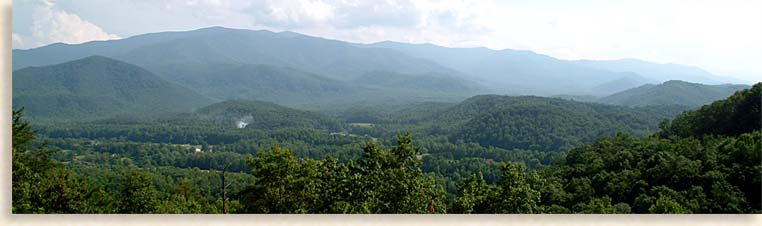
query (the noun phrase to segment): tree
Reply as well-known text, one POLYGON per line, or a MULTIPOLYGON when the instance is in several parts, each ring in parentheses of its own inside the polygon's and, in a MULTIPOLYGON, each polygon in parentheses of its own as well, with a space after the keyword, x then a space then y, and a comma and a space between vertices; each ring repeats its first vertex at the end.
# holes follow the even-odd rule
POLYGON ((478 174, 474 174, 459 183, 457 196, 455 198, 452 205, 452 213, 487 213, 492 212, 492 201, 498 196, 496 187, 486 183, 481 172, 478 174))
POLYGON ((253 168, 252 173, 257 179, 254 185, 250 186, 245 193, 248 205, 244 211, 255 213, 307 213, 313 210, 316 201, 319 194, 318 187, 318 170, 319 162, 312 160, 298 160, 293 154, 290 149, 282 148, 276 143, 270 150, 258 152, 255 158, 251 158, 247 159, 247 163, 253 168))
POLYGON ((387 151, 372 142, 367 144, 364 149, 364 158, 360 163, 358 169, 362 175, 364 183, 362 193, 366 197, 363 203, 369 213, 443 213, 447 210, 444 201, 444 191, 442 187, 438 186, 432 178, 425 176, 420 168, 421 163, 417 156, 421 148, 413 146, 410 132, 403 135, 398 135, 397 140, 398 145, 387 151))
POLYGON ((45 213, 86 213, 87 207, 87 198, 89 191, 86 183, 79 180, 73 172, 61 169, 52 169, 45 173, 46 179, 42 180, 35 186, 31 189, 33 194, 31 198, 32 205, 41 207, 45 213))
POLYGON ((649 213, 672 214, 687 214, 692 212, 682 206, 678 203, 673 200, 668 196, 660 196, 656 203, 649 208, 649 213))
POLYGON ((502 175, 498 187, 501 189, 499 199, 496 208, 500 213, 534 213, 538 206, 538 202, 540 201, 540 193, 531 188, 530 184, 527 183, 527 177, 524 165, 510 162, 502 164, 502 175))
POLYGON ((12 120, 12 212, 17 213, 80 213, 84 211, 84 199, 82 195, 86 193, 86 187, 70 172, 61 169, 49 159, 51 152, 42 145, 34 147, 33 142, 36 138, 36 132, 32 130, 30 124, 23 119, 23 108, 13 111, 12 120))
POLYGON ((120 186, 120 201, 119 199, 120 213, 153 213, 159 208, 159 203, 157 191, 153 184, 151 175, 137 170, 132 170, 122 178, 120 186))

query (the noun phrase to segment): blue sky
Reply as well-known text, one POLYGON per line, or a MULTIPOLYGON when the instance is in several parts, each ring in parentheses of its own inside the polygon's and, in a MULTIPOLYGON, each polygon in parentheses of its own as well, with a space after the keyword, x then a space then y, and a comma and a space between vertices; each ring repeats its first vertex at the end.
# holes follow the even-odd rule
POLYGON ((78 43, 94 40, 118 39, 145 33, 173 30, 188 30, 211 26, 220 26, 251 29, 288 30, 327 38, 366 43, 388 40, 417 43, 429 43, 453 47, 467 47, 482 46, 494 49, 516 49, 529 50, 563 59, 608 59, 635 58, 661 63, 674 63, 698 66, 717 74, 757 82, 762 81, 762 21, 762 1, 748 0, 705 1, 649 0, 620 1, 612 0, 491 1, 421 0, 411 1, 381 0, 169 0, 164 1, 142 0, 17 0, 13 2, 13 47, 26 49, 57 42, 78 43))

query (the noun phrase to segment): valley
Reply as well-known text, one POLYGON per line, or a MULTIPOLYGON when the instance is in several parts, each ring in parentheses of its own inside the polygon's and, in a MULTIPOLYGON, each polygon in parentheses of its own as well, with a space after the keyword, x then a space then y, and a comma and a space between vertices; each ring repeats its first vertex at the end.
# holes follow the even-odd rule
POLYGON ((211 27, 189 31, 150 33, 117 40, 88 42, 74 45, 58 43, 28 50, 13 49, 13 213, 759 213, 762 209, 760 173, 762 83, 729 84, 737 82, 690 66, 659 64, 630 59, 615 61, 562 60, 528 51, 479 48, 451 48, 432 45, 389 42, 358 44, 293 33, 211 27), (221 184, 223 170, 228 184, 221 184))

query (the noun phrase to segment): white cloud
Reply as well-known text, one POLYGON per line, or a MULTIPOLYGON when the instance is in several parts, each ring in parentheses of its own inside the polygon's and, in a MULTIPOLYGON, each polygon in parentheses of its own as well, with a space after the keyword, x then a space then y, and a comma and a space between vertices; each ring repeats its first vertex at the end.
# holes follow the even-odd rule
POLYGON ((81 19, 78 15, 54 8, 54 2, 50 1, 43 1, 42 4, 38 4, 33 12, 30 30, 28 35, 21 35, 14 33, 12 37, 14 48, 31 48, 53 43, 59 42, 71 44, 77 44, 97 40, 104 40, 119 39, 120 37, 114 34, 107 33, 103 29, 92 23, 81 19))

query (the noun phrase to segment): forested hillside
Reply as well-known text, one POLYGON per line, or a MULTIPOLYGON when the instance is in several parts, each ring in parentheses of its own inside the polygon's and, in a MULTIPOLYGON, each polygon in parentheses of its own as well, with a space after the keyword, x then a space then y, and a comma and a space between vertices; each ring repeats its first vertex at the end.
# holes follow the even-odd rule
POLYGON ((668 81, 658 85, 653 85, 649 84, 610 95, 599 99, 598 102, 610 104, 630 106, 667 105, 683 105, 691 107, 698 107, 727 97, 739 90, 749 88, 749 86, 743 85, 733 85, 729 84, 719 85, 708 85, 678 81, 668 81))
POLYGON ((25 107, 30 117, 40 120, 55 121, 89 121, 126 114, 139 115, 158 115, 191 111, 195 108, 210 104, 213 100, 199 94, 192 90, 164 80, 150 72, 136 66, 101 56, 93 56, 61 64, 41 67, 31 67, 13 72, 13 104, 16 108, 25 107))
POLYGON ((559 99, 538 97, 519 97, 488 95, 483 95, 470 98, 455 106, 446 110, 435 113, 425 124, 429 125, 428 129, 434 134, 448 135, 451 140, 461 140, 478 143, 483 146, 492 146, 510 149, 514 148, 546 151, 561 150, 590 141, 602 135, 619 132, 637 135, 642 135, 655 131, 659 122, 663 119, 670 118, 686 108, 676 106, 666 106, 647 111, 642 108, 632 108, 584 103, 559 99))
MULTIPOLYGON (((552 120, 543 115, 570 114, 564 107, 603 117, 612 116, 608 123, 632 124, 634 129, 652 126, 636 119, 647 114, 673 114, 666 110, 645 110, 534 97, 480 96, 457 105, 443 105, 428 112, 414 109, 439 105, 431 103, 396 108, 387 112, 406 111, 418 112, 404 121, 380 120, 378 124, 347 125, 348 132, 330 133, 325 130, 333 122, 325 117, 259 102, 231 101, 198 110, 188 117, 231 116, 253 112, 262 116, 241 129, 222 120, 227 125, 171 124, 159 119, 154 123, 104 121, 82 124, 40 126, 37 133, 22 117, 22 111, 13 111, 13 211, 19 213, 389 213, 762 213, 761 183, 762 165, 762 132, 759 125, 762 83, 741 91, 728 98, 681 114, 660 124, 661 131, 645 137, 623 130, 564 148, 513 148, 489 147, 476 142, 450 141, 449 137, 427 132, 426 125, 438 121, 447 126, 453 121, 473 119, 481 111, 503 111, 517 122, 534 122, 532 118, 516 117, 539 106, 554 110, 535 114, 538 122, 552 120), (396 128, 414 131, 394 138, 357 135, 351 131, 364 129, 370 131, 396 128), (305 118, 282 126, 274 118, 305 118), (222 193, 220 175, 224 168, 229 186, 222 193), (258 125, 256 120, 275 123, 258 125)), ((578 132, 559 129, 550 130, 567 137, 578 132)), ((529 140, 542 138, 526 135, 529 140)))
POLYGON ((238 99, 243 99, 276 102, 283 104, 293 104, 317 101, 339 97, 342 95, 359 93, 360 89, 345 82, 327 78, 320 75, 299 70, 294 68, 271 65, 233 64, 224 64, 203 64, 173 65, 153 70, 161 74, 168 80, 173 81, 195 90, 204 95, 221 100, 238 99))
POLYGON ((167 120, 169 124, 195 125, 207 122, 226 128, 239 128, 237 129, 252 128, 270 130, 282 128, 303 128, 322 129, 328 131, 339 131, 344 126, 340 120, 312 112, 288 108, 273 103, 267 102, 243 100, 230 100, 217 103, 201 108, 190 114, 182 114, 167 120))

